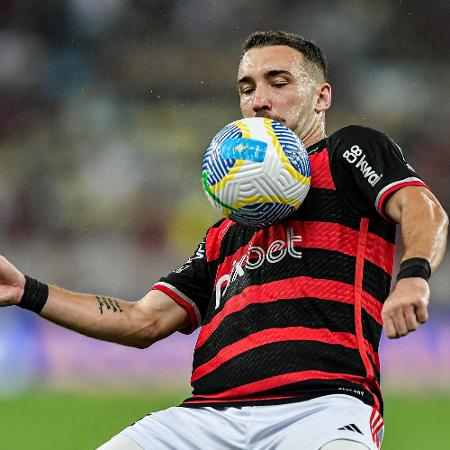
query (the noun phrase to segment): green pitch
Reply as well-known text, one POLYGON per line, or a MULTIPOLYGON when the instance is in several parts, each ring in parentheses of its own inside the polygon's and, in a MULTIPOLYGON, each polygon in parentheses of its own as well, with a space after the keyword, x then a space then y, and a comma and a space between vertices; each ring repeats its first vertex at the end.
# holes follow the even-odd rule
MULTIPOLYGON (((178 404, 188 394, 166 392, 156 394, 149 392, 141 395, 133 394, 87 394, 35 393, 9 398, 0 398, 0 449, 5 450, 84 450, 94 449, 126 426, 149 412, 178 404)), ((383 450, 441 450, 449 448, 450 436, 449 420, 450 408, 450 396, 446 395, 431 395, 427 397, 411 397, 395 395, 386 395, 386 411, 385 415, 386 429, 383 450)))

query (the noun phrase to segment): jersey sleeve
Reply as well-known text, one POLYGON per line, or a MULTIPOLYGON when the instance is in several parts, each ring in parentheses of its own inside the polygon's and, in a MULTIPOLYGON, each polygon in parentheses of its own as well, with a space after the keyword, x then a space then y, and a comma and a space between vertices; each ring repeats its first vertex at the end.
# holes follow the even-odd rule
POLYGON ((369 215, 376 211, 386 219, 384 208, 387 200, 395 192, 405 186, 426 186, 422 180, 411 166, 407 163, 399 146, 386 135, 371 128, 353 125, 345 128, 330 136, 330 165, 334 182, 344 201, 352 211, 360 215, 369 215))
POLYGON ((191 257, 181 266, 170 273, 166 276, 160 278, 158 282, 151 287, 151 290, 158 290, 164 293, 170 297, 187 311, 190 321, 190 328, 181 331, 186 334, 191 333, 202 324, 202 321, 211 298, 214 277, 212 264, 207 261, 206 244, 208 237, 208 232, 205 239, 200 243, 191 257))

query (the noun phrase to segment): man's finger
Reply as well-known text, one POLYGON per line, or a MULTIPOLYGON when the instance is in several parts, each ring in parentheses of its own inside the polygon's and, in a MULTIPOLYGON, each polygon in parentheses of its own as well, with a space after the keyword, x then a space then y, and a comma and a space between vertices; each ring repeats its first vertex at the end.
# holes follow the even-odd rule
POLYGON ((395 327, 391 318, 388 318, 384 320, 383 324, 385 335, 389 338, 393 339, 394 338, 398 338, 398 336, 395 327))
POLYGON ((416 315, 416 311, 413 305, 409 305, 405 308, 404 313, 405 321, 407 328, 409 332, 414 331, 418 328, 419 324, 418 319, 416 315))
POLYGON ((406 336, 408 333, 408 329, 403 311, 399 311, 394 315, 392 319, 395 327, 396 332, 398 337, 406 336))
POLYGON ((415 313, 417 318, 420 323, 424 323, 427 322, 428 318, 428 311, 427 304, 424 302, 420 302, 415 308, 415 313))

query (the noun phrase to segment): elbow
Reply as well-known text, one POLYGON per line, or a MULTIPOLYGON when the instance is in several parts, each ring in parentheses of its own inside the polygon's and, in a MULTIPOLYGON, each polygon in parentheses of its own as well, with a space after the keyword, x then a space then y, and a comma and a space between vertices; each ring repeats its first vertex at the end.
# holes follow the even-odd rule
POLYGON ((142 349, 148 348, 154 343, 163 338, 161 331, 160 320, 152 314, 145 314, 142 310, 138 301, 129 305, 130 314, 128 324, 124 335, 122 335, 121 344, 132 347, 142 349))
POLYGON ((144 340, 140 340, 142 341, 137 341, 132 344, 132 347, 140 349, 145 349, 151 346, 156 341, 144 340))
POLYGON ((434 220, 436 224, 435 233, 435 256, 431 262, 431 270, 433 274, 440 265, 443 258, 447 244, 447 240, 449 220, 448 216, 444 209, 439 205, 435 208, 434 215, 434 220))
POLYGON ((449 219, 447 213, 442 208, 443 221, 443 225, 445 229, 445 233, 446 232, 448 231, 449 219))
POLYGON ((152 321, 149 324, 148 320, 146 323, 142 323, 138 328, 134 330, 130 333, 124 336, 121 343, 127 346, 142 349, 148 348, 153 344, 158 341, 163 337, 159 331, 158 323, 152 321))
POLYGON ((149 347, 162 338, 156 330, 155 324, 151 324, 146 326, 145 328, 135 335, 132 341, 131 346, 141 349, 145 349, 149 347))
POLYGON ((133 346, 140 349, 145 349, 149 347, 155 343, 163 338, 157 330, 156 323, 151 325, 147 326, 145 330, 138 336, 133 346))
POLYGON ((447 214, 443 208, 439 205, 438 205, 435 210, 435 217, 437 221, 440 225, 440 229, 439 231, 445 236, 447 236, 448 231, 449 219, 447 214))
POLYGON ((443 216, 443 233, 445 242, 447 241, 448 229, 449 224, 449 220, 448 216, 444 210, 442 210, 443 216))
POLYGON ((189 322, 189 318, 186 310, 172 300, 156 296, 156 298, 145 297, 141 300, 129 307, 130 312, 128 328, 132 330, 128 335, 128 345, 142 349, 147 348, 156 342, 169 336, 176 331, 186 328, 189 322))
POLYGON ((449 220, 448 216, 446 212, 437 199, 430 191, 426 191, 424 196, 425 202, 428 207, 429 216, 431 221, 434 225, 434 232, 438 238, 446 240, 448 230, 449 220))
POLYGON ((136 348, 141 349, 145 349, 149 347, 154 343, 158 341, 160 339, 155 339, 147 337, 138 337, 140 338, 135 338, 131 340, 126 340, 125 345, 136 348))

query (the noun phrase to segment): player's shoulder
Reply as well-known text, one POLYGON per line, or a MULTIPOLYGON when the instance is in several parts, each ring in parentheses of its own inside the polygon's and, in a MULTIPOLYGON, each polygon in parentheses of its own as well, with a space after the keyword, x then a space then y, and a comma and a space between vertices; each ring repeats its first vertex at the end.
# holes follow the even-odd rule
POLYGON ((222 218, 216 222, 207 229, 206 236, 206 240, 210 241, 210 242, 217 239, 222 240, 223 236, 227 233, 228 229, 235 223, 233 221, 227 218, 222 218))
POLYGON ((332 142, 355 139, 361 140, 362 139, 372 140, 375 139, 379 140, 390 139, 386 134, 376 129, 370 127, 359 125, 355 125, 351 124, 336 131, 327 138, 332 142))
POLYGON ((334 159, 339 155, 344 157, 350 153, 358 154, 363 153, 367 155, 371 154, 375 156, 382 154, 394 154, 399 156, 404 159, 400 148, 394 140, 384 133, 376 129, 359 125, 349 125, 333 133, 328 139, 328 146, 331 158, 334 159))
POLYGON ((205 241, 207 261, 216 261, 230 245, 237 246, 239 247, 249 242, 256 229, 256 227, 240 224, 228 218, 225 218, 220 220, 208 229, 205 241))
POLYGON ((229 221, 230 220, 226 218, 222 218, 218 220, 208 228, 208 231, 212 229, 217 229, 223 227, 225 222, 229 221))

